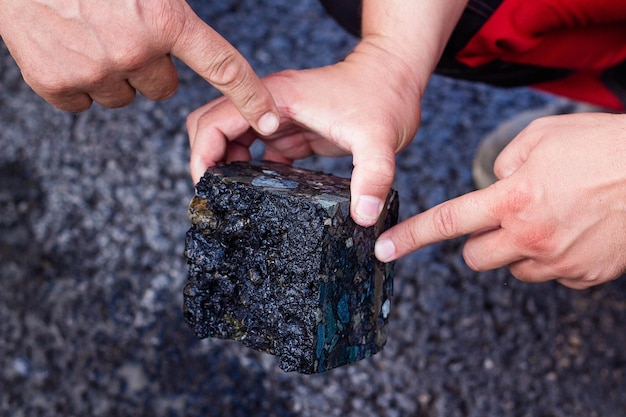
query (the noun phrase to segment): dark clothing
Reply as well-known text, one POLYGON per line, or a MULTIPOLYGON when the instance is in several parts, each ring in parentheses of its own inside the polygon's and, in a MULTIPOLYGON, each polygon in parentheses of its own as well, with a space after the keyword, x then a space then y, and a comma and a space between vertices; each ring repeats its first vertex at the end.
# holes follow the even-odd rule
MULTIPOLYGON (((626 2, 622 0, 470 0, 447 45, 436 70, 437 74, 468 80, 482 82, 501 87, 529 86, 563 96, 618 110, 626 109, 626 2)), ((325 8, 339 23, 353 34, 358 35, 360 30, 360 0, 320 0, 325 8)))

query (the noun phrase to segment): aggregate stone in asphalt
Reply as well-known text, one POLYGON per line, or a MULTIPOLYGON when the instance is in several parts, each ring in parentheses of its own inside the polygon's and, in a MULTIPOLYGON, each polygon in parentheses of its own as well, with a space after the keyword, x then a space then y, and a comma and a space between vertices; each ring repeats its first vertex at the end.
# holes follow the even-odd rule
MULTIPOLYGON (((475 274, 462 261, 463 238, 435 245, 403 258, 397 265, 388 344, 371 359, 314 376, 281 372, 276 358, 224 340, 197 340, 182 318, 182 290, 187 276, 183 255, 184 235, 189 226, 186 209, 194 190, 186 167, 189 155, 184 119, 190 111, 217 96, 214 90, 180 64, 180 89, 173 98, 158 104, 139 98, 128 108, 112 110, 95 105, 83 114, 62 113, 47 105, 24 84, 4 45, 0 56, 0 416, 266 416, 573 417, 618 417, 626 415, 626 279, 622 279, 585 291, 574 291, 553 283, 532 285, 517 281, 505 270, 475 274)), ((414 142, 398 156, 395 185, 400 194, 402 219, 473 189, 470 172, 472 155, 481 137, 500 122, 519 111, 539 106, 554 99, 526 89, 503 90, 434 76, 423 101, 423 122, 414 142)), ((284 68, 316 67, 340 60, 355 42, 330 20, 314 0, 189 2, 201 16, 240 49, 262 76, 284 68)), ((350 175, 351 159, 310 158, 298 164, 345 176, 350 175)))

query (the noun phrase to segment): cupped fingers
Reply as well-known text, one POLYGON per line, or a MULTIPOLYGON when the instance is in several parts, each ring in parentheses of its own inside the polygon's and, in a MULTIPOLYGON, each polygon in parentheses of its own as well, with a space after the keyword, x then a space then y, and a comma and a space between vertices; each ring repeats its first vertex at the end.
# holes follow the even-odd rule
POLYGON ((130 85, 126 79, 118 79, 108 78, 105 82, 89 87, 88 94, 94 101, 103 106, 110 108, 118 108, 123 107, 133 102, 136 96, 136 89, 130 85))
POLYGON ((186 125, 189 139, 189 143, 190 147, 192 147, 199 129, 199 124, 201 119, 207 115, 215 108, 222 105, 227 99, 223 96, 200 107, 193 111, 187 116, 186 121, 186 125))
POLYGON ((81 112, 90 108, 93 102, 109 108, 116 108, 123 107, 131 103, 135 99, 136 93, 135 89, 125 80, 114 80, 109 79, 106 83, 99 83, 93 86, 87 86, 61 92, 47 93, 49 92, 37 92, 42 98, 55 107, 61 110, 71 112, 81 112))
POLYGON ((253 139, 253 135, 249 133, 249 125, 228 101, 224 101, 215 105, 210 105, 201 113, 197 113, 188 119, 189 140, 191 149, 190 170, 194 183, 198 182, 208 167, 212 166, 221 161, 229 161, 241 159, 249 159, 249 153, 246 148, 242 154, 242 147, 247 148, 253 139), (239 143, 228 143, 239 139, 239 143))
POLYGON ((90 108, 93 102, 92 98, 89 94, 82 92, 78 92, 59 94, 50 94, 42 93, 36 90, 35 90, 45 101, 60 110, 68 112, 81 112, 90 108))
POLYGON ((595 271, 572 264, 567 267, 552 263, 548 263, 529 258, 514 263, 509 266, 511 274, 521 281, 528 282, 543 282, 555 280, 565 287, 578 290, 582 290, 616 278, 610 274, 606 275, 603 271, 595 271))
POLYGON ((63 111, 72 112, 80 112, 89 109, 93 102, 92 98, 87 92, 85 85, 77 83, 70 78, 64 80, 56 74, 48 73, 41 74, 26 71, 22 69, 22 75, 25 82, 38 95, 51 105, 63 111))

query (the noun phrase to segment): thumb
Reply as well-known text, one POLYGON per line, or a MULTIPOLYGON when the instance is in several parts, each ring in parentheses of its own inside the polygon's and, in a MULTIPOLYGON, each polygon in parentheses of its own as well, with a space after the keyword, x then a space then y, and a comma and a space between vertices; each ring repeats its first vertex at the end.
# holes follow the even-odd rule
POLYGON ((233 102, 235 106, 250 125, 258 132, 264 135, 269 135, 275 132, 279 124, 279 113, 270 92, 255 73, 249 63, 231 44, 205 23, 192 11, 190 7, 186 6, 186 15, 183 28, 171 50, 172 54, 180 59, 193 70, 233 102))
POLYGON ((354 167, 351 182, 351 215, 355 222, 362 226, 370 226, 376 223, 386 200, 394 179, 395 163, 395 154, 391 148, 382 149, 372 144, 360 142, 366 144, 353 151, 353 161, 354 167))
POLYGON ((532 151, 539 142, 542 137, 538 134, 533 134, 531 129, 527 127, 518 134, 501 152, 496 159, 494 165, 494 172, 498 179, 503 179, 508 177, 516 171, 527 161, 528 157, 532 151))

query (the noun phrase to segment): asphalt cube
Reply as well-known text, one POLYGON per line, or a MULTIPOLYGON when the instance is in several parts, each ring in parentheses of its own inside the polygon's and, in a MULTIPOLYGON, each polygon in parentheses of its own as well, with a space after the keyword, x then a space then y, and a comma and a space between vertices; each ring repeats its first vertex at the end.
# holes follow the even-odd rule
POLYGON ((189 215, 192 225, 186 236, 185 254, 188 265, 188 281, 184 290, 184 317, 199 338, 212 337, 237 340, 249 347, 278 356, 282 370, 312 374, 370 357, 382 349, 387 339, 387 326, 393 288, 393 263, 381 263, 374 256, 374 244, 378 235, 398 221, 398 195, 393 189, 389 194, 384 209, 376 225, 367 228, 358 225, 350 218, 350 192, 348 179, 271 162, 238 162, 210 167, 198 184, 189 208, 189 215))

